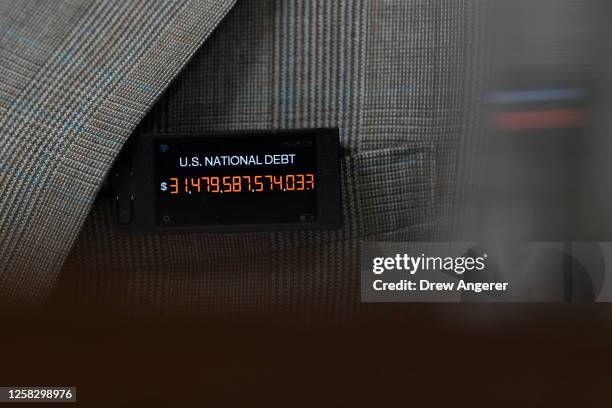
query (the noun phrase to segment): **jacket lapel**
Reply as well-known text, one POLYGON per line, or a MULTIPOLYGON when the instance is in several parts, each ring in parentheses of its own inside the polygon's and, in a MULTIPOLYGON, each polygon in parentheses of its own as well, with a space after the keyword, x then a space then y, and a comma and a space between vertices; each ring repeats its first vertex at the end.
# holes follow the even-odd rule
POLYGON ((21 10, 19 3, 3 3, 0 30, 0 137, 0 196, 0 302, 38 304, 45 300, 57 279, 62 264, 110 167, 125 141, 148 110, 233 6, 236 0, 160 1, 113 0, 76 6, 58 1, 51 8, 43 1, 26 10, 21 10))

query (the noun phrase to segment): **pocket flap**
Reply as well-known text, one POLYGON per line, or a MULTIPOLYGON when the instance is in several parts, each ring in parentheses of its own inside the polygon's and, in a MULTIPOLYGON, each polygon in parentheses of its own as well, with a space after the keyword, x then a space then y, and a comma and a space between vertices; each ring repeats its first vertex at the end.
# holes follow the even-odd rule
POLYGON ((404 146, 361 153, 348 157, 348 164, 353 170, 354 178, 348 182, 353 184, 356 192, 361 236, 371 235, 407 227, 423 223, 432 220, 435 189, 435 148, 433 144, 423 143, 417 143, 404 146))

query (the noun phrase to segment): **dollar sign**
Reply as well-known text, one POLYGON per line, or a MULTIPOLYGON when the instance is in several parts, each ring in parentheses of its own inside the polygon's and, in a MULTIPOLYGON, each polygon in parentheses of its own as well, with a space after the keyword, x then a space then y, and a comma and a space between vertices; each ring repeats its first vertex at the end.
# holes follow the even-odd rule
POLYGON ((161 191, 167 191, 167 184, 166 182, 162 182, 161 185, 161 191))

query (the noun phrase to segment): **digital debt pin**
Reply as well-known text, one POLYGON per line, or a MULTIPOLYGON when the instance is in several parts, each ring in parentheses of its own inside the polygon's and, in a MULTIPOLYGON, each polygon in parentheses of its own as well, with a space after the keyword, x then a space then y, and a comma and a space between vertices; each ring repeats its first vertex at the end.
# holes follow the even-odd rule
POLYGON ((340 150, 338 129, 303 129, 298 130, 239 132, 228 132, 212 134, 155 134, 139 135, 125 147, 113 170, 112 191, 114 202, 115 226, 121 232, 138 234, 261 231, 300 229, 336 229, 341 227, 340 150))

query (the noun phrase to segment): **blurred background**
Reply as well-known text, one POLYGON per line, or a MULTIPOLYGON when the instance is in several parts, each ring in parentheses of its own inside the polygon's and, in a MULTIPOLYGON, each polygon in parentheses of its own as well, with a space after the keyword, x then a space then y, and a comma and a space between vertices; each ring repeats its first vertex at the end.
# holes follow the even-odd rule
POLYGON ((490 16, 486 19, 490 64, 483 104, 483 129, 480 138, 475 199, 467 229, 467 236, 486 240, 559 241, 612 241, 612 190, 609 179, 612 169, 612 144, 610 136, 611 78, 610 68, 611 3, 602 1, 520 1, 491 1, 490 16))

